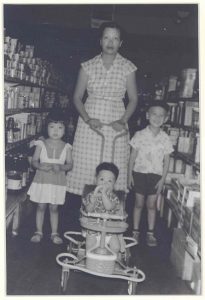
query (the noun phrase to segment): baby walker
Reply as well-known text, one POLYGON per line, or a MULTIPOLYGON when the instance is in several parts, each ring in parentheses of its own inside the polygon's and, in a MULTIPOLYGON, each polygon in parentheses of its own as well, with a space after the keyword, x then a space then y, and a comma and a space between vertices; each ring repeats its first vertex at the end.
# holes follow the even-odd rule
MULTIPOLYGON (((81 209, 80 223, 82 228, 82 232, 68 231, 64 233, 64 237, 70 242, 67 248, 68 252, 57 255, 56 260, 58 264, 62 266, 61 283, 61 289, 64 294, 66 292, 68 280, 70 274, 70 270, 77 270, 94 275, 103 277, 123 279, 128 281, 128 295, 135 295, 136 293, 137 284, 145 280, 145 275, 143 271, 139 270, 136 266, 132 267, 127 266, 130 256, 130 247, 134 246, 137 244, 134 238, 121 236, 125 244, 125 255, 124 259, 119 259, 116 254, 109 247, 106 242, 106 236, 110 234, 122 234, 127 230, 128 226, 126 222, 127 215, 124 210, 125 198, 126 195, 124 191, 116 191, 124 212, 122 216, 113 215, 105 213, 101 214, 95 213, 87 213, 81 209), (87 229, 97 233, 97 241, 96 245, 87 251, 85 246, 86 238, 84 233, 87 229)), ((114 159, 114 150, 116 139, 127 134, 128 130, 123 130, 123 131, 114 136, 112 148, 112 162, 114 159)), ((99 130, 94 130, 102 137, 101 156, 101 160, 102 162, 105 143, 105 138, 103 133, 99 130)), ((93 185, 86 185, 83 194, 85 195, 96 187, 93 185)), ((110 126, 110 124, 103 124, 106 126, 110 126)))

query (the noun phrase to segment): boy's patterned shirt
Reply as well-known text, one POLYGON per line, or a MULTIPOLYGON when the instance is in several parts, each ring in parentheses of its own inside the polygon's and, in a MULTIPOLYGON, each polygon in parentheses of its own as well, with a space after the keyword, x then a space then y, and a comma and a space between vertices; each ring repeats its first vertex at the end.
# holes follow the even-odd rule
POLYGON ((135 162, 134 166, 133 171, 143 173, 150 173, 162 175, 163 169, 163 164, 164 156, 173 152, 173 147, 170 139, 168 135, 162 130, 155 136, 153 134, 148 125, 146 128, 135 133, 135 134, 129 143, 134 149, 138 150, 138 153, 135 162))
POLYGON ((94 193, 94 191, 90 193, 84 198, 83 199, 83 209, 86 210, 86 206, 95 201, 94 207, 92 212, 95 213, 104 213, 115 214, 119 214, 120 212, 120 203, 118 198, 114 192, 110 192, 108 195, 110 201, 114 203, 114 205, 113 209, 108 212, 105 208, 103 204, 102 198, 102 194, 100 193, 99 192, 96 196, 94 193))

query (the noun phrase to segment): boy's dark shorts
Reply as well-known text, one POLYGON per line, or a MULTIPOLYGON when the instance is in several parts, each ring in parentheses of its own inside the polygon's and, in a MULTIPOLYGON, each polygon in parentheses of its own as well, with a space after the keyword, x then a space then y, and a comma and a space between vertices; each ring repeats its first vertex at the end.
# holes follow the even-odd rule
POLYGON ((161 178, 161 176, 157 174, 149 173, 145 173, 133 172, 134 188, 135 193, 138 193, 142 195, 152 195, 156 194, 157 189, 154 187, 161 178))

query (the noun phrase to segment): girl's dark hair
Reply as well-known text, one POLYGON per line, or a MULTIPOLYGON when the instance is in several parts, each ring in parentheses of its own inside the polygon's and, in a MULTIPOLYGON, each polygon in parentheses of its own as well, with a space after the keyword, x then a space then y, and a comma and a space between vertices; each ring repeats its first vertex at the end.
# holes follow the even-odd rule
POLYGON ((100 164, 96 167, 96 176, 98 176, 100 172, 100 171, 105 170, 110 171, 115 175, 116 181, 117 179, 119 174, 119 170, 117 166, 114 163, 104 162, 100 164))
POLYGON ((47 116, 45 121, 45 125, 43 131, 43 136, 46 138, 48 138, 48 127, 49 123, 53 122, 56 123, 60 122, 61 123, 65 126, 65 133, 62 139, 63 140, 66 142, 67 142, 68 133, 67 132, 68 125, 68 121, 67 117, 63 111, 59 108, 54 108, 56 109, 52 109, 47 116))
POLYGON ((102 38, 104 30, 107 28, 113 28, 118 30, 120 34, 120 39, 121 41, 124 40, 125 33, 121 26, 119 25, 115 22, 111 22, 113 21, 109 22, 106 22, 102 23, 99 29, 100 38, 102 38))

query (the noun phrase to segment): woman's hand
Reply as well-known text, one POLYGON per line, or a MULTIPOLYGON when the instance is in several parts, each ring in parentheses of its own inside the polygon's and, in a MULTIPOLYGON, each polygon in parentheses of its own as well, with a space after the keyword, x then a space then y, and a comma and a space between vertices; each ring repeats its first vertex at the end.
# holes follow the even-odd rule
POLYGON ((98 129, 102 128, 102 124, 100 120, 98 119, 91 118, 87 123, 90 127, 92 129, 98 129))
POLYGON ((118 132, 119 132, 126 129, 125 123, 121 122, 121 120, 117 120, 113 122, 112 121, 111 125, 114 130, 118 132))

